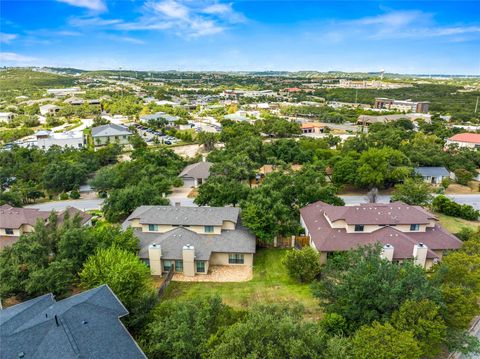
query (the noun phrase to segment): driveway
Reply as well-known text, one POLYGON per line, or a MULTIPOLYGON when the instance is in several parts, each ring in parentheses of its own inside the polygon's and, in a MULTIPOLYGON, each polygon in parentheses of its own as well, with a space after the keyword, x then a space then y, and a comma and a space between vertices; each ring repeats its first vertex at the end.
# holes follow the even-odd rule
POLYGON ((188 198, 188 194, 192 191, 192 188, 186 187, 177 187, 172 189, 172 193, 166 197, 169 199, 171 205, 173 206, 177 203, 180 203, 182 207, 183 206, 190 206, 190 207, 194 206, 198 206, 193 202, 194 198, 188 198))
MULTIPOLYGON (((473 206, 475 209, 480 210, 480 194, 466 194, 464 195, 447 195, 445 196, 460 204, 467 204, 473 206)), ((369 203, 366 195, 362 196, 363 195, 341 195, 340 197, 344 200, 346 205, 353 205, 365 203, 369 203)), ((380 195, 376 198, 378 203, 390 203, 391 195, 380 195)))
POLYGON ((83 211, 90 210, 97 210, 101 209, 103 203, 103 199, 82 199, 72 200, 56 201, 37 204, 25 206, 31 208, 36 208, 45 211, 62 211, 69 207, 74 207, 83 211))

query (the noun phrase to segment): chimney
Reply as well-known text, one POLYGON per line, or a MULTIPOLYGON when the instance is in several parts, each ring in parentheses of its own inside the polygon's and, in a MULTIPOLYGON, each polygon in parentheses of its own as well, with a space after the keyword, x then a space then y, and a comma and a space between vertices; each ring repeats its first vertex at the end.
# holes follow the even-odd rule
POLYGON ((393 261, 394 249, 394 247, 393 246, 389 244, 385 244, 382 249, 380 256, 383 259, 385 259, 391 262, 393 261))
POLYGON ((148 251, 151 275, 161 276, 162 274, 162 270, 161 255, 162 257, 161 246, 158 244, 154 243, 149 246, 148 251))
POLYGON ((425 268, 428 249, 426 245, 422 243, 417 243, 419 244, 414 245, 413 251, 414 263, 416 265, 418 265, 424 268, 425 268))
POLYGON ((188 244, 183 247, 182 253, 183 261, 183 270, 184 276, 194 277, 195 273, 195 251, 193 246, 189 244, 188 244))

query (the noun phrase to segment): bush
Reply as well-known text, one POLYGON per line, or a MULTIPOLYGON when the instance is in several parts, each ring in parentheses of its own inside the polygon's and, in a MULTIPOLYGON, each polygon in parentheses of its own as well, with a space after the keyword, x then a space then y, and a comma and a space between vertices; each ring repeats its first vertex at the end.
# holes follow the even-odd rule
POLYGON ((68 200, 69 198, 68 194, 64 192, 62 192, 59 197, 60 200, 68 200))
POLYGON ((451 183, 451 180, 448 178, 444 178, 441 182, 441 186, 445 189, 447 189, 451 183))
POLYGON ((469 181, 473 180, 473 176, 471 172, 467 170, 463 169, 458 169, 454 172, 455 174, 457 183, 463 185, 468 185, 469 181))
POLYGON ((69 197, 72 199, 78 199, 80 198, 80 194, 78 190, 76 189, 74 189, 70 192, 69 197))
POLYGON ((459 217, 468 220, 474 221, 478 219, 480 212, 469 205, 461 205, 451 200, 443 195, 439 195, 433 200, 432 205, 433 209, 439 212, 450 216, 459 217))
POLYGON ((320 257, 318 253, 313 248, 309 247, 305 247, 300 250, 289 250, 281 262, 287 267, 287 270, 290 276, 298 281, 307 283, 313 281, 320 273, 321 268, 320 261, 320 257))

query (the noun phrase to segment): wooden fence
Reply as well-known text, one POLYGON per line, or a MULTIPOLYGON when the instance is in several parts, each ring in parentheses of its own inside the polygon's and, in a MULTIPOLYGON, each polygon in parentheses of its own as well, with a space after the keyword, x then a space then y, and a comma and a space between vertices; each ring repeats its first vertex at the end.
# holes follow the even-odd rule
POLYGON ((172 265, 158 291, 158 297, 161 298, 165 293, 165 291, 169 284, 174 274, 174 266, 172 265))

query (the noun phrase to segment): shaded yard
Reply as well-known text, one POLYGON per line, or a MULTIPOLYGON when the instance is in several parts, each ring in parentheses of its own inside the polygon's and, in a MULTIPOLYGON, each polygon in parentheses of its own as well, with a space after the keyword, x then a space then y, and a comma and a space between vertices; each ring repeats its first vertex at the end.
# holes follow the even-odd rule
POLYGON ((188 299, 201 296, 218 295, 223 299, 224 303, 237 308, 246 307, 259 303, 301 303, 305 308, 307 317, 313 318, 317 318, 321 316, 321 311, 317 301, 312 295, 308 284, 300 284, 289 277, 281 261, 286 251, 285 249, 260 249, 255 256, 253 274, 253 279, 247 282, 233 283, 213 283, 191 282, 171 282, 169 286, 164 300, 173 299, 188 299))

